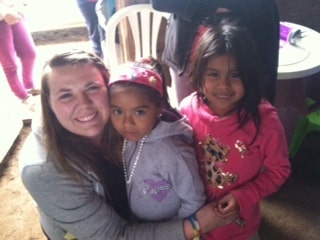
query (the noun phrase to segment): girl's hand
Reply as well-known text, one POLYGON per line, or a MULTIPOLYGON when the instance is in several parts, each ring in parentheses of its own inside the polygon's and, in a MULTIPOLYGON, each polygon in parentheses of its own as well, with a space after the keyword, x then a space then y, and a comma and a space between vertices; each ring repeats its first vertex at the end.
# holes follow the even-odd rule
POLYGON ((227 216, 222 217, 218 211, 218 209, 217 202, 211 202, 202 207, 196 214, 196 216, 200 225, 202 234, 210 231, 217 227, 219 227, 230 223, 236 219, 237 215, 236 213, 233 214, 231 213, 227 216))
POLYGON ((3 19, 4 19, 4 20, 8 25, 12 25, 19 22, 22 18, 21 14, 12 12, 10 12, 6 14, 3 19))
POLYGON ((239 206, 237 201, 233 196, 231 193, 228 194, 218 201, 217 206, 217 211, 220 217, 224 218, 230 216, 234 215, 238 215, 240 207, 239 206))

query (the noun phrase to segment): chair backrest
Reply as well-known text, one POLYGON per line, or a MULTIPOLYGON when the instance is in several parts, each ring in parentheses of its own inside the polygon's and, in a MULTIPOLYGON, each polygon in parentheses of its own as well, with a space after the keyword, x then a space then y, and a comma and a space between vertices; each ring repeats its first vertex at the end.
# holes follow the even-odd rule
MULTIPOLYGON (((135 4, 120 9, 110 18, 105 27, 106 35, 106 41, 105 56, 106 62, 111 70, 118 65, 125 61, 121 55, 126 49, 120 49, 125 47, 125 43, 120 44, 120 48, 116 41, 117 34, 121 34, 123 36, 130 29, 132 36, 132 43, 127 44, 127 48, 131 47, 134 48, 134 59, 130 60, 136 60, 141 58, 150 56, 157 57, 157 49, 159 36, 159 32, 163 18, 168 19, 170 13, 161 12, 154 10, 150 4, 135 4), (127 23, 125 32, 121 28, 121 23, 125 22, 127 19, 127 23)), ((125 37, 125 41, 130 41, 125 37)))

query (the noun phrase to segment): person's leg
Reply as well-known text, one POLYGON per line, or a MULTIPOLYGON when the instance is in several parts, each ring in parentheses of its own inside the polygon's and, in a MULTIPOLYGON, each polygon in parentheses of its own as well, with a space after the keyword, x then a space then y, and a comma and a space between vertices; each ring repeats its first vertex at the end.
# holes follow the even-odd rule
MULTIPOLYGON (((12 29, 12 26, 10 26, 3 21, 0 21, 0 62, 2 66, 8 82, 10 87, 12 91, 18 98, 22 100, 27 99, 28 95, 22 83, 19 78, 18 71, 18 65, 14 45, 12 29)), ((21 23, 16 23, 19 24, 21 23)))
POLYGON ((12 25, 13 38, 14 44, 16 51, 17 55, 20 59, 21 63, 22 71, 23 86, 24 84, 25 89, 29 90, 34 89, 34 69, 36 58, 36 48, 33 40, 31 34, 26 27, 24 22, 23 20, 19 22, 19 24, 12 25))
POLYGON ((170 67, 171 84, 176 96, 175 95, 176 99, 169 99, 171 100, 175 103, 179 104, 183 98, 184 98, 190 94, 191 93, 195 91, 191 84, 191 82, 190 75, 188 71, 186 71, 180 76, 172 69, 170 67))
MULTIPOLYGON (((112 15, 116 12, 115 0, 98 0, 96 4, 96 12, 100 26, 104 30, 106 26, 108 21, 112 15)), ((103 32, 104 34, 102 40, 105 40, 105 32, 103 32)))
POLYGON ((101 27, 98 22, 98 18, 95 10, 96 2, 91 2, 87 0, 77 0, 77 3, 80 10, 82 14, 85 19, 87 29, 89 38, 92 44, 93 50, 93 52, 97 54, 98 56, 103 57, 103 51, 101 46, 101 42, 104 38, 104 31, 101 27))
POLYGON ((103 27, 99 24, 98 17, 97 18, 97 25, 98 25, 97 27, 99 32, 100 38, 100 46, 101 52, 99 56, 102 58, 104 58, 104 52, 105 50, 103 46, 104 46, 105 42, 105 31, 103 27))

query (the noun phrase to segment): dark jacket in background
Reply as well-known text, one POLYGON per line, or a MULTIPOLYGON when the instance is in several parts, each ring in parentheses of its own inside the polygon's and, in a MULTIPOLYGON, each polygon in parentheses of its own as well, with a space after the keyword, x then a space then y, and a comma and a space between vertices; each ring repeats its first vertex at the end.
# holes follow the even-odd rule
POLYGON ((261 55, 261 59, 264 69, 264 90, 266 98, 273 104, 275 96, 275 91, 277 76, 279 41, 279 15, 276 3, 272 0, 151 0, 152 5, 156 10, 168 12, 172 13, 169 19, 164 52, 163 59, 165 63, 180 75, 182 75, 186 69, 187 65, 189 61, 192 44, 197 32, 198 27, 204 18, 214 14, 217 8, 227 8, 233 13, 248 30, 256 42, 261 55))

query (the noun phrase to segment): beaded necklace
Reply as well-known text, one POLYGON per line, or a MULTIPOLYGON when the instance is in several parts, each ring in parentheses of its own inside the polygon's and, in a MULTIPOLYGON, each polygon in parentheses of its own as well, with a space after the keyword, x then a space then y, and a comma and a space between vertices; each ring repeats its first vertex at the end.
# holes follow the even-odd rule
POLYGON ((132 180, 132 178, 135 172, 137 165, 139 161, 140 157, 145 141, 147 137, 147 135, 145 135, 141 140, 136 157, 131 170, 129 177, 128 176, 128 171, 125 159, 125 152, 127 144, 127 140, 125 139, 123 143, 122 152, 122 160, 124 173, 125 179, 127 184, 130 184, 132 180))

